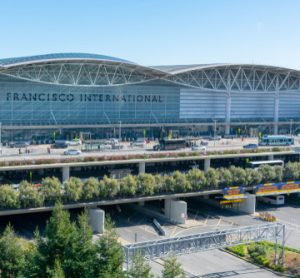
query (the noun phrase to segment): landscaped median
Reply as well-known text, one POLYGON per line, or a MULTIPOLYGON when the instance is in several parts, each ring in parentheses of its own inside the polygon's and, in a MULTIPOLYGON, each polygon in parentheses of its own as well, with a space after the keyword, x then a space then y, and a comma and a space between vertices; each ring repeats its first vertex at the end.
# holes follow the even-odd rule
MULTIPOLYGON (((300 250, 292 249, 294 248, 285 247, 284 254, 284 266, 274 264, 275 254, 275 247, 274 243, 268 242, 261 242, 259 243, 254 243, 248 244, 229 247, 226 249, 230 252, 246 260, 265 267, 279 272, 283 272, 287 274, 292 275, 292 277, 300 277, 300 250)), ((277 254, 277 258, 281 257, 282 251, 282 247, 278 245, 277 254)))
POLYGON ((96 202, 106 200, 154 196, 157 195, 183 193, 200 192, 227 188, 225 187, 238 186, 253 187, 260 184, 283 181, 295 181, 300 180, 300 163, 287 163, 284 167, 278 166, 273 167, 264 165, 257 169, 245 169, 232 166, 228 168, 210 169, 206 172, 194 168, 186 173, 175 171, 171 175, 147 174, 140 174, 136 176, 129 175, 120 180, 110 178, 105 176, 100 180, 92 177, 85 181, 75 177, 72 177, 63 184, 55 177, 50 177, 44 178, 39 186, 33 185, 26 181, 21 182, 18 188, 14 189, 11 185, 4 185, 0 186, 0 209, 36 208, 40 207, 51 206, 58 200, 65 204, 71 204, 85 202, 96 202))
POLYGON ((244 149, 236 150, 232 149, 220 151, 194 152, 187 151, 177 152, 164 152, 137 154, 129 154, 116 155, 112 154, 108 155, 107 154, 99 155, 99 154, 92 156, 63 157, 59 158, 40 158, 36 159, 31 157, 20 160, 8 159, 0 161, 0 167, 14 166, 31 165, 53 164, 60 163, 68 163, 89 162, 112 161, 116 161, 135 160, 142 159, 146 160, 149 159, 170 158, 197 157, 225 155, 246 154, 264 153, 269 154, 269 153, 292 152, 291 148, 287 147, 283 148, 274 147, 272 148, 260 148, 252 150, 250 149, 244 149))

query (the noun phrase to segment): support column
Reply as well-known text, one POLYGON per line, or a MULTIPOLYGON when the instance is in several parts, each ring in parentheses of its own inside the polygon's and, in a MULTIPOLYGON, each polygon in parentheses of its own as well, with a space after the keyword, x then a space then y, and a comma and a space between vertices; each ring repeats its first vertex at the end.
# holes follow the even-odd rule
POLYGON ((274 160, 274 156, 275 155, 272 154, 268 155, 268 160, 274 160))
POLYGON ((181 224, 185 224, 186 218, 187 220, 187 204, 185 201, 169 199, 165 199, 165 216, 173 223, 181 224))
POLYGON ((250 214, 254 214, 255 213, 256 205, 256 195, 254 194, 247 194, 247 198, 245 200, 237 209, 238 211, 243 212, 250 214))
POLYGON ((104 229, 105 212, 102 210, 98 208, 93 208, 89 209, 89 223, 94 233, 103 233, 105 228, 104 229))
POLYGON ((144 173, 145 173, 145 162, 139 162, 139 174, 144 173))
POLYGON ((279 111, 279 93, 277 92, 275 93, 274 110, 274 120, 273 118, 274 124, 274 135, 278 134, 278 127, 279 111))
POLYGON ((70 176, 70 168, 69 166, 66 166, 62 167, 62 182, 64 182, 68 180, 70 176))
POLYGON ((210 158, 205 158, 204 163, 204 171, 207 172, 210 168, 210 161, 211 163, 210 158))
POLYGON ((230 129, 231 113, 231 96, 229 92, 226 99, 226 108, 225 125, 225 135, 230 135, 230 129))

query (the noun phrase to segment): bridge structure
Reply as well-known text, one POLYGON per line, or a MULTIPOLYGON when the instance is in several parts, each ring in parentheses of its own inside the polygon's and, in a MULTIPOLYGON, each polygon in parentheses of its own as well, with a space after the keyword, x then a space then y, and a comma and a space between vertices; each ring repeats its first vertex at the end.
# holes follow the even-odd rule
POLYGON ((247 244, 255 242, 268 241, 273 241, 275 254, 274 259, 274 264, 284 266, 284 260, 285 230, 285 225, 278 223, 269 223, 267 224, 239 227, 229 229, 225 229, 201 233, 177 237, 168 238, 136 243, 123 246, 127 268, 131 264, 133 259, 136 254, 142 254, 147 260, 166 257, 173 254, 177 255, 181 255, 227 247, 243 244, 247 244), (279 243, 282 247, 279 253, 279 243))

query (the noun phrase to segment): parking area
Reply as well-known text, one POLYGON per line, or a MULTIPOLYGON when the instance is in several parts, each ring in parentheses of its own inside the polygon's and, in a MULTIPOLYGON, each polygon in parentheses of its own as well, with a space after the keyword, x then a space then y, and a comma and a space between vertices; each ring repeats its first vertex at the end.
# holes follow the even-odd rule
MULTIPOLYGON (((254 278, 264 278, 279 277, 279 276, 265 269, 263 269, 231 255, 223 251, 217 250, 208 251, 199 253, 188 254, 188 255, 178 256, 178 260, 181 264, 184 271, 187 277, 192 278, 202 277, 211 278, 231 277, 254 278)), ((160 276, 163 268, 163 260, 158 259, 150 262, 151 268, 154 275, 160 276)))
POLYGON ((285 205, 281 206, 271 205, 260 202, 257 205, 257 212, 268 212, 277 218, 277 221, 280 222, 286 226, 286 245, 293 248, 300 249, 300 197, 298 197, 294 196, 285 196, 286 201, 285 205))

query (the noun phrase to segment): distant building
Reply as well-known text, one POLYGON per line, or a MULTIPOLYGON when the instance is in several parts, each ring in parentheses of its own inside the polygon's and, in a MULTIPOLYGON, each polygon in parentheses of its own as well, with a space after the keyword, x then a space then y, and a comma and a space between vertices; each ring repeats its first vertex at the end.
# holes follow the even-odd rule
POLYGON ((218 134, 235 134, 239 132, 247 134, 260 132, 269 133, 288 132, 292 127, 295 132, 300 122, 300 71, 272 66, 240 64, 222 64, 159 66, 144 66, 120 59, 96 54, 67 53, 15 58, 0 59, 0 120, 4 140, 24 139, 34 137, 46 138, 58 131, 74 136, 80 132, 89 132, 98 138, 117 136, 121 131, 121 136, 126 138, 146 136, 158 137, 161 133, 184 134, 212 134, 215 121, 218 134))

